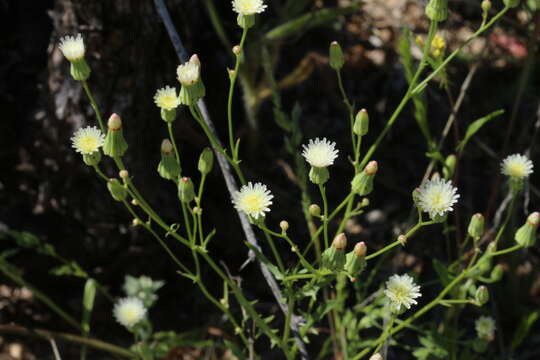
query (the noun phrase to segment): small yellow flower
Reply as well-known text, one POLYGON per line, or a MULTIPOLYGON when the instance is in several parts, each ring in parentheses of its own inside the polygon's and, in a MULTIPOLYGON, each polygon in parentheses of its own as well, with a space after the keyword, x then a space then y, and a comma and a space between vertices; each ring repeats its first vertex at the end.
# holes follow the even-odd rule
POLYGON ((429 214, 432 219, 437 216, 443 216, 448 212, 453 210, 453 204, 455 204, 460 196, 457 192, 457 188, 453 187, 451 181, 446 181, 442 179, 435 179, 433 180, 428 180, 418 189, 416 194, 418 203, 421 209, 429 214))
POLYGON ((165 88, 158 89, 154 97, 154 101, 157 106, 162 109, 169 110, 174 109, 180 105, 180 102, 175 88, 169 86, 163 87, 165 88))
POLYGON ((446 46, 446 42, 444 38, 438 34, 436 34, 433 39, 431 45, 431 51, 434 57, 440 57, 443 53, 446 46))
POLYGON ((326 138, 321 139, 317 138, 315 140, 311 139, 307 145, 303 145, 303 150, 302 154, 308 163, 313 167, 322 168, 327 167, 333 164, 338 155, 338 150, 335 149, 336 143, 328 141, 326 138))
POLYGON ((233 203, 236 209, 237 209, 256 219, 260 217, 264 217, 266 212, 270 211, 269 207, 272 203, 273 196, 264 184, 258 183, 253 184, 250 182, 233 195, 233 203))
POLYGON ((501 173, 515 179, 520 180, 529 177, 529 175, 533 173, 533 164, 531 160, 526 156, 518 154, 513 154, 504 159, 501 165, 501 173))
POLYGON ((83 39, 80 33, 76 36, 66 36, 61 39, 59 47, 65 57, 71 62, 80 60, 84 57, 85 53, 85 47, 83 39))
POLYGON ((99 150, 100 147, 104 144, 105 138, 102 132, 98 128, 94 127, 86 127, 78 130, 71 139, 72 141, 72 147, 78 152, 82 154, 91 154, 99 150))
POLYGON ((266 9, 267 5, 264 4, 263 0, 233 0, 232 2, 233 10, 240 15, 246 16, 247 15, 253 15, 257 13, 262 13, 266 9))
POLYGON ((146 313, 146 309, 143 304, 141 300, 135 297, 128 297, 120 300, 115 304, 113 313, 117 321, 122 325, 128 328, 132 327, 142 320, 146 313))
POLYGON ((389 299, 392 310, 398 312, 402 310, 402 306, 408 309, 414 304, 417 304, 416 298, 420 297, 421 295, 419 286, 415 284, 413 278, 406 274, 400 276, 396 274, 390 277, 386 284, 386 288, 384 292, 388 299, 389 299))

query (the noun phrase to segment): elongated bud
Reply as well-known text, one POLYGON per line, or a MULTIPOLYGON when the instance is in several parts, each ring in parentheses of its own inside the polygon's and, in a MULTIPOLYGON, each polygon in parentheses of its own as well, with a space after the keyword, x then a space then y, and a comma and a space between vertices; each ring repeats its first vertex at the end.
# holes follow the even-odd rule
POLYGON ((379 353, 375 353, 377 354, 372 355, 369 360, 384 360, 381 354, 379 353))
POLYGON ((201 174, 206 175, 212 171, 214 160, 214 156, 213 151, 209 148, 205 148, 201 154, 198 163, 198 169, 201 174))
POLYGON ((345 264, 346 260, 345 249, 347 244, 347 240, 344 233, 339 233, 334 239, 331 246, 325 250, 321 256, 322 262, 323 267, 336 271, 340 271, 344 269, 345 264))
POLYGON ((478 288, 475 294, 475 299, 477 303, 481 306, 482 306, 488 302, 489 300, 489 293, 487 287, 482 285, 483 286, 478 287, 478 288))
POLYGON ((378 165, 376 161, 370 161, 366 166, 363 171, 357 174, 353 179, 351 183, 351 187, 353 192, 361 196, 365 196, 372 192, 373 188, 373 183, 374 177, 378 170, 378 165))
POLYGON ((283 220, 282 220, 279 225, 281 229, 283 234, 285 234, 287 231, 289 227, 289 223, 287 221, 283 220))
POLYGON ((193 183, 190 178, 186 177, 182 177, 184 178, 181 178, 178 184, 178 195, 180 200, 185 203, 189 203, 194 200, 195 196, 194 187, 193 183))
POLYGON ((321 215, 321 211, 320 207, 316 204, 311 204, 308 209, 311 216, 315 217, 319 217, 321 215))
POLYGON ((501 264, 497 264, 493 269, 491 273, 490 279, 495 282, 499 281, 502 279, 504 272, 503 266, 501 264))
POLYGON ((108 130, 103 147, 103 151, 105 155, 112 157, 120 157, 124 155, 128 148, 128 145, 123 135, 122 125, 122 121, 119 115, 115 114, 112 114, 108 121, 108 130))
POLYGON ((357 113, 353 127, 353 133, 359 136, 363 136, 367 134, 369 130, 369 116, 367 110, 363 109, 357 113))
POLYGON ((90 154, 83 154, 83 160, 86 165, 91 166, 95 166, 99 164, 101 160, 102 156, 100 151, 96 151, 90 154))
POLYGON ((357 276, 365 269, 366 263, 365 257, 367 250, 366 246, 364 242, 360 242, 355 245, 353 250, 346 255, 345 270, 351 278, 352 281, 355 281, 357 276))
POLYGON ((241 47, 239 45, 236 45, 232 48, 232 52, 237 56, 241 54, 241 47))
POLYGON ((316 184, 317 185, 322 185, 326 183, 328 181, 329 177, 329 172, 327 168, 325 167, 311 167, 311 169, 309 173, 309 177, 312 183, 316 184))
POLYGON ((108 181, 107 186, 110 193, 114 200, 119 201, 123 201, 127 196, 127 191, 123 185, 116 179, 113 178, 108 181))
POLYGON ((504 3, 507 7, 512 8, 519 6, 520 0, 503 0, 504 3))
POLYGON ((334 69, 339 71, 343 66, 345 62, 345 60, 343 52, 341 47, 338 42, 334 41, 330 44, 329 55, 330 53, 330 66, 334 69))
POLYGON ((472 216, 468 227, 468 233, 476 242, 480 239, 484 232, 485 222, 485 220, 482 214, 478 213, 472 216))
POLYGON ((169 180, 176 181, 180 175, 181 169, 179 164, 173 151, 173 144, 167 139, 163 139, 161 146, 161 158, 157 168, 159 175, 163 178, 169 180))
POLYGON ((483 12, 484 16, 487 16, 488 12, 491 10, 492 4, 490 0, 483 0, 481 4, 481 8, 483 12))
POLYGON ((540 213, 534 212, 528 216, 526 223, 521 227, 517 231, 515 235, 515 239, 518 244, 524 247, 529 247, 534 245, 536 241, 536 234, 538 226, 540 222, 540 213))
POLYGON ((354 254, 358 257, 365 257, 365 256, 367 252, 367 248, 364 242, 360 242, 356 244, 353 250, 354 254))
POLYGON ((457 157, 453 154, 450 154, 445 160, 445 165, 443 169, 443 176, 446 180, 451 179, 454 175, 457 161, 457 157))
POLYGON ((448 13, 448 0, 430 0, 426 8, 426 13, 427 17, 433 21, 441 22, 447 19, 448 13))
POLYGON ((345 234, 343 233, 339 233, 334 239, 331 246, 338 250, 343 250, 346 248, 347 244, 347 239, 345 234))

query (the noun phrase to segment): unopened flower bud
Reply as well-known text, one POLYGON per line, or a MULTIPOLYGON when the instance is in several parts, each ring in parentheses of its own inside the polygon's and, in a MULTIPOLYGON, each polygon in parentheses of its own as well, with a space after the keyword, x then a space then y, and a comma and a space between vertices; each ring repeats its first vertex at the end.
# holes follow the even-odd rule
POLYGON ((311 204, 308 209, 311 216, 315 217, 319 217, 321 215, 321 211, 320 207, 316 204, 311 204))
POLYGON ((193 183, 190 178, 186 177, 182 177, 184 178, 181 178, 178 184, 178 195, 180 200, 185 203, 188 203, 194 200, 195 196, 194 186, 193 183))
POLYGON ((381 354, 379 353, 375 353, 377 354, 372 355, 369 360, 384 360, 381 354))
POLYGON ((368 113, 364 108, 357 113, 353 127, 353 131, 356 135, 361 136, 363 136, 367 134, 369 130, 369 117, 368 113))
POLYGON ((499 281, 502 279, 504 272, 503 266, 501 264, 497 264, 493 269, 491 273, 490 279, 495 282, 499 281))
POLYGON ((360 206, 361 208, 366 207, 370 205, 370 200, 367 198, 363 198, 360 204, 360 206))
POLYGON ((407 238, 406 236, 402 234, 403 235, 399 235, 397 239, 399 241, 402 246, 405 246, 407 242, 407 238))
POLYGON ((214 156, 213 151, 209 148, 205 148, 201 154, 199 158, 198 165, 198 169, 201 174, 206 175, 212 171, 214 160, 214 156))
POLYGON ((367 252, 367 248, 364 242, 360 242, 356 244, 353 251, 357 257, 363 257, 365 256, 367 252))
POLYGON ((341 233, 336 236, 333 241, 331 246, 325 250, 321 256, 322 258, 322 266, 331 270, 338 271, 343 270, 346 262, 346 256, 344 251, 347 244, 347 240, 345 234, 341 233))
POLYGON ((133 219, 132 224, 134 227, 142 225, 142 223, 138 218, 134 218, 136 219, 133 219))
POLYGON ((124 169, 119 172, 119 177, 124 180, 128 178, 129 177, 129 173, 128 171, 124 169))
POLYGON ((329 177, 329 172, 327 168, 325 167, 316 167, 312 166, 310 171, 309 173, 309 177, 311 182, 317 185, 322 185, 326 183, 328 181, 329 177))
POLYGON ((504 3, 507 7, 512 8, 519 6, 520 0, 503 0, 504 3))
POLYGON ((352 251, 346 255, 345 271, 352 277, 356 278, 361 272, 365 269, 366 263, 365 257, 367 250, 366 246, 364 242, 357 243, 352 251))
POLYGON ((366 166, 363 171, 355 175, 351 183, 352 191, 358 195, 363 196, 367 195, 372 192, 373 188, 373 184, 374 176, 377 172, 378 166, 376 161, 370 161, 366 166))
POLYGON ((113 178, 108 181, 107 186, 110 193, 114 200, 119 201, 123 201, 127 196, 127 191, 125 187, 116 179, 113 178))
POLYGON ((485 222, 484 216, 482 214, 478 213, 472 216, 468 227, 468 234, 476 241, 480 239, 484 232, 485 222))
POLYGON ((536 241, 536 234, 538 226, 540 222, 540 212, 534 212, 528 216, 526 223, 521 227, 517 231, 515 235, 515 239, 518 244, 524 247, 529 247, 534 245, 536 241))
POLYGON ((117 130, 121 129, 122 125, 122 121, 119 115, 115 113, 113 113, 110 117, 108 121, 108 129, 111 130, 117 130))
POLYGON ((445 160, 445 162, 443 170, 443 176, 446 180, 451 179, 454 175, 457 161, 457 157, 453 154, 450 154, 445 160))
POLYGON ((161 148, 161 159, 158 165, 157 170, 160 176, 165 179, 175 181, 180 176, 181 170, 180 166, 177 160, 175 155, 172 151, 172 145, 169 140, 163 140, 161 148))
POLYGON ((342 68, 345 62, 345 60, 343 52, 341 47, 338 42, 334 41, 330 44, 329 54, 330 52, 330 66, 334 69, 338 71, 342 68))
POLYGON ((448 0, 430 0, 426 8, 426 15, 430 20, 440 22, 446 20, 448 13, 448 0))
POLYGON ((138 200, 134 199, 133 200, 132 198, 131 203, 133 206, 138 206, 139 204, 138 200))
POLYGON ((241 51, 241 47, 239 45, 235 45, 232 49, 232 51, 236 56, 240 55, 241 51))
POLYGON ((112 114, 108 121, 108 130, 103 147, 103 153, 111 157, 122 157, 129 147, 124 137, 122 127, 122 121, 119 115, 115 114, 112 114))
POLYGON ((345 249, 347 245, 347 239, 345 234, 343 233, 339 233, 334 239, 331 246, 338 250, 345 250, 345 249))
POLYGON ((491 9, 492 5, 491 1, 489 0, 483 0, 481 4, 481 7, 484 14, 486 16, 491 9))
POLYGON ((475 294, 475 299, 477 303, 481 306, 482 306, 488 302, 489 300, 489 293, 487 287, 482 285, 483 286, 478 287, 478 288, 475 294))
POLYGON ((286 233, 289 227, 289 223, 287 221, 283 220, 282 220, 279 225, 282 231, 282 233, 286 233))

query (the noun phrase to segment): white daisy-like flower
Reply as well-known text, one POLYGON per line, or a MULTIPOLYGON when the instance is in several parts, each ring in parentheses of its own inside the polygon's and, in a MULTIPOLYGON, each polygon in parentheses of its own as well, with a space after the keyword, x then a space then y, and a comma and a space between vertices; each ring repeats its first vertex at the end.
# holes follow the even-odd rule
POLYGON ((96 127, 86 127, 80 129, 75 133, 71 139, 72 143, 72 147, 79 153, 83 154, 91 154, 99 150, 99 149, 104 143, 105 137, 101 130, 96 127))
POLYGON ((475 329, 477 333, 477 337, 485 340, 490 341, 494 339, 494 335, 496 328, 495 322, 493 318, 488 316, 480 316, 475 322, 475 329))
POLYGON ((510 177, 516 179, 520 180, 526 178, 533 173, 533 164, 531 160, 527 156, 519 154, 514 154, 509 156, 504 159, 501 165, 501 173, 510 177))
POLYGON ((59 47, 65 57, 70 61, 75 61, 80 60, 84 57, 85 53, 85 47, 83 39, 81 34, 77 34, 76 36, 66 36, 61 39, 59 47))
POLYGON ((386 283, 386 288, 384 292, 388 299, 393 310, 399 312, 403 306, 408 310, 413 304, 417 304, 416 298, 420 297, 421 295, 419 286, 415 284, 413 278, 406 274, 400 276, 396 274, 389 278, 389 279, 386 283))
POLYGON ((268 7, 265 5, 263 0, 233 0, 232 2, 233 10, 240 15, 246 16, 249 15, 253 15, 257 13, 261 13, 268 7))
POLYGON ((162 109, 169 110, 174 109, 180 105, 180 102, 175 88, 173 87, 167 86, 163 88, 158 89, 154 97, 154 101, 157 106, 162 109))
POLYGON ((266 212, 270 211, 269 207, 272 203, 273 196, 267 188, 267 186, 261 183, 252 184, 250 181, 247 185, 242 186, 242 188, 233 195, 233 203, 236 208, 257 220, 260 216, 264 217, 266 212))
POLYGON ((303 150, 302 154, 308 163, 313 167, 327 167, 333 164, 338 155, 338 151, 339 150, 335 149, 336 143, 328 141, 326 138, 321 139, 317 138, 315 140, 311 139, 307 145, 303 145, 303 150))
POLYGON ((129 328, 135 325, 143 319, 147 311, 143 304, 141 300, 135 297, 128 297, 121 299, 115 304, 113 312, 114 316, 119 323, 125 327, 129 328))
POLYGON ((178 80, 183 86, 191 86, 198 82, 200 77, 200 63, 197 57, 193 56, 188 62, 178 66, 177 70, 177 74, 178 80))
POLYGON ((453 187, 450 180, 446 181, 443 179, 432 179, 423 183, 417 191, 418 204, 423 211, 429 213, 430 217, 433 218, 437 216, 443 216, 448 212, 453 210, 453 204, 455 204, 460 196, 457 192, 457 188, 453 187))

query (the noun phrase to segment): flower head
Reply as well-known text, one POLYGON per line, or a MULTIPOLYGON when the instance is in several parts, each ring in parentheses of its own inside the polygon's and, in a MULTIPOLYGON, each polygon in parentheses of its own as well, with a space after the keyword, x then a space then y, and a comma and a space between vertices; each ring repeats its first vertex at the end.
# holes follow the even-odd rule
POLYGON ((141 300, 135 297, 127 297, 120 300, 115 304, 113 312, 116 319, 120 324, 128 328, 132 327, 142 320, 146 313, 146 309, 143 304, 141 300))
POLYGON ((191 86, 198 82, 200 78, 200 69, 201 65, 198 58, 195 54, 189 61, 183 64, 178 66, 177 70, 177 74, 178 80, 183 86, 191 86))
POLYGON ((154 97, 154 101, 157 106, 162 109, 169 110, 174 109, 180 105, 180 102, 177 95, 175 88, 169 86, 163 87, 165 88, 158 89, 154 97))
POLYGON ((388 298, 391 306, 394 311, 400 311, 402 306, 408 309, 414 304, 417 304, 416 298, 420 297, 421 295, 419 286, 415 284, 413 278, 406 274, 400 276, 396 274, 390 277, 386 284, 385 294, 388 298))
POLYGON ((514 154, 509 156, 504 159, 501 165, 501 173, 510 177, 514 179, 520 180, 526 178, 533 173, 533 165, 532 161, 527 158, 529 157, 519 154, 514 154))
POLYGON ((59 47, 65 57, 70 61, 75 61, 80 60, 84 57, 85 53, 85 47, 83 39, 80 33, 75 36, 66 36, 61 39, 59 47))
POLYGON ((308 163, 313 167, 327 167, 333 164, 338 155, 338 150, 335 149, 336 143, 328 141, 326 138, 321 139, 317 138, 315 140, 311 139, 307 145, 303 145, 303 150, 302 154, 305 158, 308 163))
POLYGON ((247 15, 253 15, 257 13, 262 13, 266 9, 267 5, 265 5, 263 0, 233 0, 232 2, 233 10, 240 15, 246 16, 247 15))
POLYGON ((259 216, 264 216, 266 212, 270 211, 269 207, 272 203, 273 196, 264 184, 258 183, 253 184, 250 182, 246 185, 242 186, 242 188, 233 195, 233 203, 236 209, 237 209, 258 220, 259 216))
POLYGON ((493 340, 496 327, 495 322, 493 318, 488 316, 480 316, 475 322, 475 329, 477 333, 478 338, 480 338, 489 341, 493 340))
POLYGON ((72 141, 72 147, 78 152, 82 154, 91 154, 99 150, 100 147, 104 144, 105 138, 104 134, 98 128, 94 127, 86 127, 80 129, 75 133, 71 139, 72 141))
POLYGON ((451 181, 446 181, 443 179, 433 179, 425 182, 421 185, 416 194, 419 206, 424 212, 428 212, 431 218, 438 216, 444 216, 445 214, 453 209, 453 204, 456 203, 460 195, 457 192, 457 188, 453 187, 451 181))

